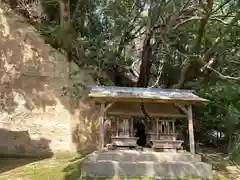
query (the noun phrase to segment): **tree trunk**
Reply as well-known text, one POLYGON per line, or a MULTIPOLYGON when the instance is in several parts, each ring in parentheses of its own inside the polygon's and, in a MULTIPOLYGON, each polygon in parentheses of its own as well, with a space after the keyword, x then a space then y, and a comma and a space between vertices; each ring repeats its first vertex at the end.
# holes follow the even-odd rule
POLYGON ((150 72, 152 64, 151 58, 152 48, 150 43, 151 39, 151 35, 147 35, 146 39, 145 37, 142 53, 141 64, 140 69, 140 73, 137 84, 137 87, 148 87, 149 82, 150 78, 150 72))
POLYGON ((70 27, 70 5, 69 7, 70 3, 69 0, 59 0, 60 10, 60 25, 63 30, 68 30, 70 27))
POLYGON ((153 33, 152 28, 152 9, 153 1, 151 0, 149 0, 148 19, 148 21, 146 27, 146 33, 145 38, 143 44, 141 59, 140 73, 139 76, 137 83, 137 87, 148 87, 149 82, 152 63, 151 59, 152 49, 151 41, 153 33))
POLYGON ((231 132, 228 136, 228 141, 227 152, 230 153, 231 153, 231 152, 233 148, 233 138, 231 132))
POLYGON ((66 51, 69 52, 71 48, 73 34, 71 26, 70 8, 70 1, 68 0, 59 0, 60 10, 60 25, 62 32, 61 37, 58 37, 61 39, 61 43, 66 51))
MULTIPOLYGON (((153 33, 152 26, 152 1, 150 0, 149 5, 150 3, 149 12, 148 23, 146 27, 146 35, 143 44, 141 60, 140 72, 139 77, 137 83, 137 87, 148 87, 149 82, 150 78, 151 69, 152 63, 151 57, 152 53, 152 48, 151 41, 153 33)), ((141 110, 145 117, 149 119, 151 118, 145 108, 144 103, 141 103, 141 110)))

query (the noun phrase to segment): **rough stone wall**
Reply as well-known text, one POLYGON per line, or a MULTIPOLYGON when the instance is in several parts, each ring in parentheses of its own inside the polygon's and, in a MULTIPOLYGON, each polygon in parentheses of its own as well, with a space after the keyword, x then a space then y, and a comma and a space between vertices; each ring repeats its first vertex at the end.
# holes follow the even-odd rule
POLYGON ((0 8, 0 154, 15 155, 29 155, 38 156, 52 155, 53 153, 66 151, 75 152, 76 148, 79 152, 87 151, 88 147, 94 148, 96 144, 95 131, 95 125, 90 120, 92 116, 82 113, 81 108, 91 113, 92 105, 85 105, 81 102, 71 102, 69 97, 66 96, 63 90, 68 84, 68 63, 62 55, 50 46, 46 44, 34 28, 25 23, 23 19, 11 11, 7 11, 2 5, 0 8))
POLYGON ((90 152, 97 148, 97 147, 99 140, 99 123, 98 119, 100 107, 96 105, 93 101, 86 100, 84 101, 76 101, 71 103, 72 110, 72 114, 71 119, 72 119, 71 123, 72 127, 72 141, 74 144, 78 153, 82 154, 82 155, 90 152))

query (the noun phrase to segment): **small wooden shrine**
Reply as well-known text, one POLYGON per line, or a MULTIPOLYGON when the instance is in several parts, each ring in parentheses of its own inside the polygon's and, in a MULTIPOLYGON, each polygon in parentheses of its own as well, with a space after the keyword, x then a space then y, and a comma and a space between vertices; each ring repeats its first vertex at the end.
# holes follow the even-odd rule
POLYGON ((152 144, 152 148, 157 151, 175 151, 180 148, 183 141, 178 139, 175 127, 176 120, 180 118, 185 118, 188 120, 188 124, 190 147, 190 152, 195 154, 192 114, 192 104, 205 103, 209 101, 199 97, 189 90, 182 90, 154 88, 136 88, 124 87, 102 86, 91 86, 90 89, 89 97, 95 100, 96 102, 101 104, 101 112, 99 120, 100 122, 100 149, 103 149, 106 144, 104 141, 104 136, 105 132, 104 128, 104 124, 107 119, 110 120, 111 145, 112 143, 117 147, 129 147, 133 148, 137 146, 138 137, 135 136, 134 122, 136 117, 144 117, 145 116, 141 109, 143 104, 145 109, 151 116, 151 122, 147 123, 145 135, 146 133, 147 142, 152 144))

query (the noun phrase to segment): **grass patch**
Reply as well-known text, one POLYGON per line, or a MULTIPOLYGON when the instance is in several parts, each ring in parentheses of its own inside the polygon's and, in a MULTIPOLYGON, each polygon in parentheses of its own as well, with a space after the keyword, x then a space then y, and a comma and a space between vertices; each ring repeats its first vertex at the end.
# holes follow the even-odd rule
POLYGON ((29 159, 23 159, 17 158, 19 159, 11 158, 4 158, 0 160, 0 169, 1 171, 0 180, 26 180, 24 179, 31 180, 75 180, 79 179, 79 178, 81 174, 81 160, 80 158, 75 161, 71 161, 76 157, 70 157, 65 156, 67 157, 54 157, 54 158, 37 161, 34 162, 29 159))
MULTIPOLYGON (((41 160, 30 158, 0 158, 0 180, 80 180, 81 174, 82 156, 61 155, 48 159, 41 160)), ((205 157, 204 160, 211 164, 224 164, 224 167, 218 166, 218 168, 215 168, 215 172, 216 176, 212 180, 229 180, 240 179, 240 170, 235 166, 230 166, 225 162, 223 163, 221 157, 216 156, 216 152, 215 154, 204 154, 205 157)), ((154 180, 154 178, 109 178, 109 180, 135 180, 139 179, 144 180, 154 180)), ((97 178, 89 178, 92 180, 97 180, 97 178)), ((101 178, 102 180, 106 180, 106 178, 101 178)), ((177 179, 183 179, 182 177, 177 179)), ((193 178, 191 179, 198 180, 193 178)))
POLYGON ((80 160, 75 161, 77 162, 73 162, 71 163, 63 169, 64 175, 64 180, 76 180, 80 178, 81 176, 81 167, 82 161, 80 160))

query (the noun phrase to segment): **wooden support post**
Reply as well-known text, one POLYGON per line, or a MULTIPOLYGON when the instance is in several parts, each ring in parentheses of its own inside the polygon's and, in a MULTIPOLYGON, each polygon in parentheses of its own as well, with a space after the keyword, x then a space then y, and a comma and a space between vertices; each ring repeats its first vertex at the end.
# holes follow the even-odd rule
POLYGON ((101 104, 100 115, 99 119, 100 123, 99 121, 100 127, 100 143, 99 150, 103 149, 104 147, 104 121, 105 111, 105 107, 104 103, 101 104))
POLYGON ((117 116, 117 125, 116 129, 117 127, 116 132, 116 137, 120 136, 119 135, 119 120, 117 116))
POLYGON ((122 121, 123 133, 124 138, 126 135, 126 120, 124 118, 122 121))
POLYGON ((170 132, 170 124, 168 120, 167 122, 167 133, 169 136, 170 132))
POLYGON ((162 128, 162 122, 163 121, 159 120, 159 126, 158 124, 159 128, 159 133, 161 134, 163 129, 162 128))
POLYGON ((173 133, 173 140, 176 140, 177 139, 176 134, 175 124, 175 120, 172 121, 173 133))
POLYGON ((189 136, 190 152, 194 154, 195 152, 194 136, 193 125, 193 120, 192 109, 192 105, 189 105, 188 108, 188 124, 189 136))
POLYGON ((163 124, 161 120, 160 123, 160 133, 163 133, 163 124))
POLYGON ((159 120, 157 119, 156 123, 157 121, 157 140, 159 140, 159 120))
POLYGON ((173 131, 174 136, 175 134, 175 121, 172 121, 173 125, 172 123, 173 131))
POLYGON ((133 118, 131 118, 131 135, 129 136, 134 137, 134 133, 133 122, 133 118))
POLYGON ((125 137, 129 137, 129 120, 128 119, 124 119, 123 121, 124 129, 124 135, 125 137))

